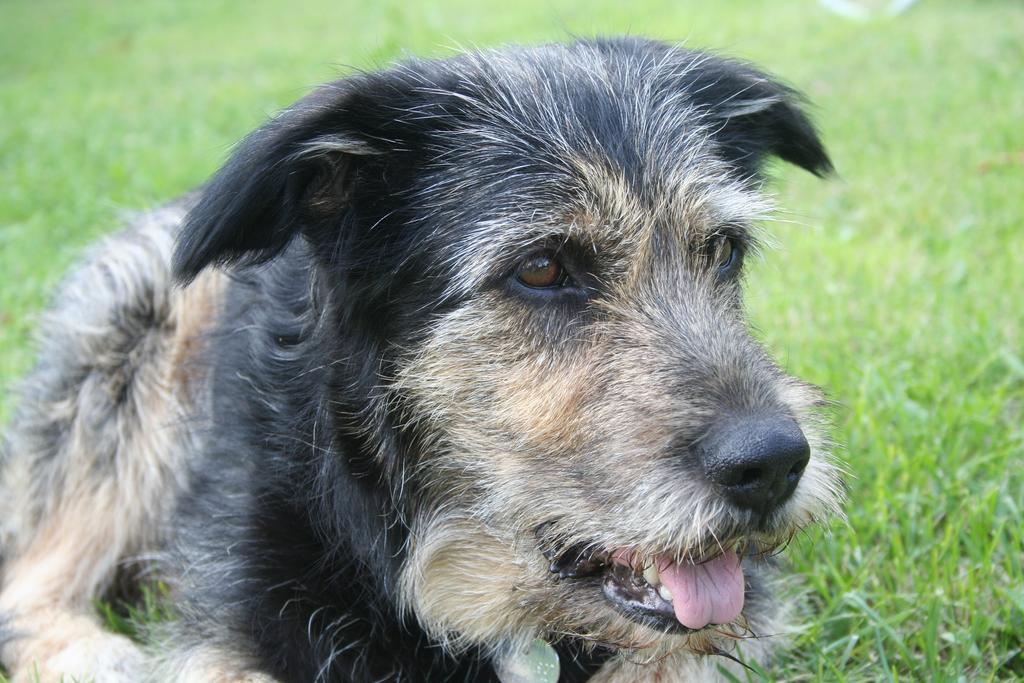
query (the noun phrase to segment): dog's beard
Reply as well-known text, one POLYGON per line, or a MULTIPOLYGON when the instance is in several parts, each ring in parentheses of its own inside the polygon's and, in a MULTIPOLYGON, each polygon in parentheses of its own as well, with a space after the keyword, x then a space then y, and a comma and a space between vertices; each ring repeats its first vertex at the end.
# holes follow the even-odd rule
POLYGON ((683 506, 685 498, 646 497, 646 506, 585 510, 562 497, 527 504, 503 494, 500 501, 478 498, 459 507, 449 496, 446 506, 424 514, 415 527, 409 560, 402 578, 405 601, 433 635, 454 650, 473 644, 489 647, 510 642, 522 647, 538 636, 553 641, 568 635, 591 644, 630 652, 633 660, 646 660, 682 650, 703 654, 729 651, 733 639, 762 635, 776 606, 761 594, 769 560, 808 526, 831 516, 839 502, 838 488, 819 485, 818 479, 833 482, 835 471, 826 460, 816 460, 808 470, 814 472, 787 504, 769 516, 738 512, 707 497, 683 506))
POLYGON ((762 613, 745 609, 744 600, 750 587, 746 570, 760 572, 756 566, 783 546, 791 535, 721 536, 702 545, 703 556, 678 552, 611 549, 595 542, 566 542, 565 529, 554 523, 517 534, 450 511, 422 518, 415 531, 407 563, 401 578, 405 607, 412 610, 432 635, 454 652, 471 645, 491 648, 513 644, 521 649, 538 636, 553 642, 569 636, 585 643, 630 652, 633 660, 657 659, 673 651, 712 653, 730 649, 729 640, 753 635, 758 624, 765 624, 762 613))

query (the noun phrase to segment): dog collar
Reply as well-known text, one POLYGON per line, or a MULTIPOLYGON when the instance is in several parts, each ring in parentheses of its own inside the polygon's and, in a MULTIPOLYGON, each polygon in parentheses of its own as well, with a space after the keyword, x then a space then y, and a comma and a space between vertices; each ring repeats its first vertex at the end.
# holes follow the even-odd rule
POLYGON ((501 683, 557 683, 560 675, 560 663, 558 654, 553 646, 542 639, 536 638, 525 651, 513 653, 506 657, 497 668, 497 676, 501 683))

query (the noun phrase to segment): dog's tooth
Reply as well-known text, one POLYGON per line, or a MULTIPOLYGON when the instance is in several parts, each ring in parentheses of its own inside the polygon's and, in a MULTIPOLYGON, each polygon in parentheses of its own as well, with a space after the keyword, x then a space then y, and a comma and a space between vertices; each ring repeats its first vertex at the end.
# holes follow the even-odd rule
POLYGON ((661 585, 658 589, 658 594, 666 601, 671 603, 673 597, 671 592, 666 585, 661 585))
POLYGON ((648 584, 649 584, 653 587, 657 587, 660 583, 660 574, 654 562, 653 562, 644 570, 643 575, 648 584))

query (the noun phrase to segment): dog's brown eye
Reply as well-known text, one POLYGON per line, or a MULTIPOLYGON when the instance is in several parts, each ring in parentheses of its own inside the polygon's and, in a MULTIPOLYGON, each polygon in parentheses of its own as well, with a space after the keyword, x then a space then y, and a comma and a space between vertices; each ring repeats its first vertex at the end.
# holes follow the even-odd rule
POLYGON ((713 255, 718 271, 724 273, 732 269, 737 259, 737 255, 738 249, 734 239, 726 236, 719 236, 714 243, 713 255))
POLYGON ((531 288, 542 289, 558 287, 566 282, 566 274, 560 263, 550 255, 538 255, 528 258, 518 269, 516 276, 521 283, 531 288))
POLYGON ((734 256, 734 249, 732 240, 728 238, 724 238, 721 242, 719 250, 719 257, 718 262, 719 268, 724 269, 728 268, 731 264, 734 256))

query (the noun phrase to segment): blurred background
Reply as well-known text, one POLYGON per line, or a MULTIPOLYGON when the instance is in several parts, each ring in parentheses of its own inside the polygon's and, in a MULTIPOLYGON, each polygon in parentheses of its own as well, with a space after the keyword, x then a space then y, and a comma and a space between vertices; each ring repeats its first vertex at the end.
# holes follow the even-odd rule
POLYGON ((836 438, 852 473, 847 518, 795 540, 787 555, 801 576, 792 584, 807 623, 769 679, 839 681, 914 680, 1018 680, 1024 677, 1024 344, 1024 4, 1018 0, 923 0, 888 4, 885 0, 665 1, 410 1, 293 0, 289 2, 1 0, 0 5, 0 421, 11 414, 10 384, 31 364, 31 336, 48 293, 85 244, 116 228, 125 212, 151 207, 198 185, 224 160, 232 144, 270 115, 322 82, 410 55, 443 56, 459 49, 626 33, 660 38, 755 61, 808 95, 840 176, 824 182, 781 165, 772 173, 781 211, 767 226, 778 247, 750 269, 747 297, 759 335, 790 371, 823 386, 835 401, 836 438))

